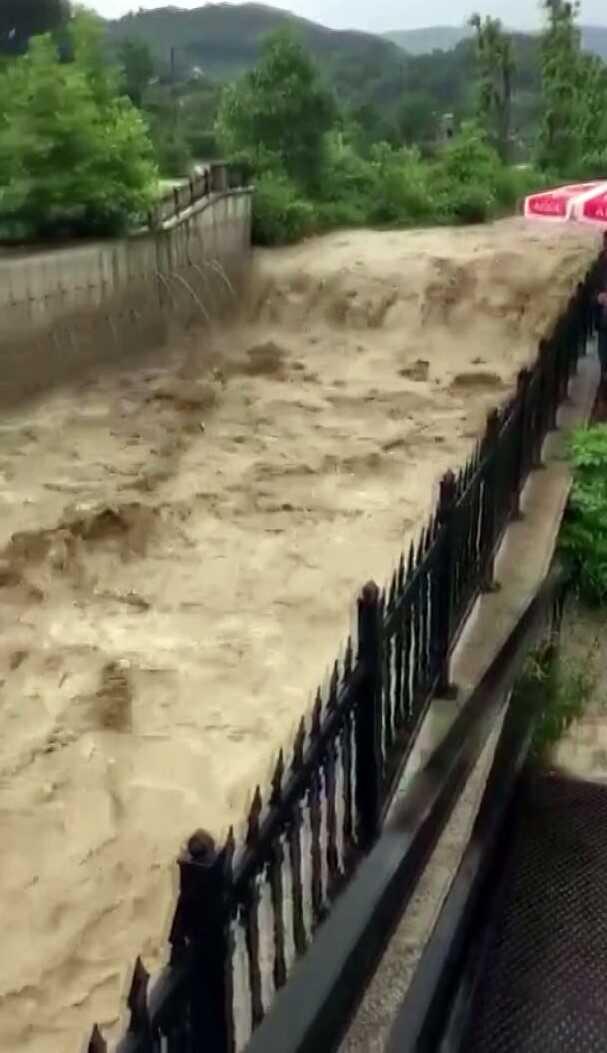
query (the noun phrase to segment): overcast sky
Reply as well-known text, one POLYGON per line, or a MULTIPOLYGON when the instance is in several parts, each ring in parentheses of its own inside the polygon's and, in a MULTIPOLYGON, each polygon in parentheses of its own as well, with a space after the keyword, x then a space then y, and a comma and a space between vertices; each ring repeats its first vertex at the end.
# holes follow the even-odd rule
MULTIPOLYGON (((461 25, 474 10, 500 17, 508 27, 524 29, 537 28, 540 23, 540 0, 403 0, 347 0, 292 0, 275 3, 265 0, 269 5, 288 9, 299 15, 335 28, 354 28, 378 32, 395 29, 419 28, 438 24, 461 25)), ((169 0, 89 0, 88 3, 106 17, 117 17, 131 10, 173 6, 192 8, 202 6, 201 0, 182 0, 171 4, 169 0)), ((607 0, 582 0, 582 19, 585 23, 607 25, 607 0)))
MULTIPOLYGON (((527 29, 540 26, 540 0, 404 0, 380 0, 376 4, 363 0, 291 0, 276 3, 266 0, 273 7, 285 7, 296 14, 335 28, 367 29, 371 32, 380 33, 390 29, 413 29, 429 25, 461 25, 473 11, 500 17, 509 27, 527 29)), ((181 0, 177 3, 165 0, 90 0, 89 4, 106 18, 116 18, 140 7, 201 7, 200 0, 181 0)), ((607 25, 607 0, 582 0, 582 21, 596 25, 607 25)))

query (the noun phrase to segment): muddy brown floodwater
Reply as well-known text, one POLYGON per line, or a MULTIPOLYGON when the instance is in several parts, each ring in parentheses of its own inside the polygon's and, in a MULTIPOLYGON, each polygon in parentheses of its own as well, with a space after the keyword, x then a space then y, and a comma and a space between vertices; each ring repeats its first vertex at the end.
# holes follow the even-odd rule
POLYGON ((359 586, 371 576, 383 582, 434 499, 439 474, 460 462, 480 432, 487 409, 508 394, 517 370, 534 357, 537 341, 595 252, 595 238, 583 230, 526 227, 518 219, 483 228, 392 233, 346 232, 257 256, 246 307, 240 320, 214 333, 202 330, 162 357, 51 395, 3 420, 0 426, 0 808, 2 948, 0 974, 0 1031, 3 1053, 76 1053, 91 1022, 114 1023, 136 952, 154 966, 165 938, 174 892, 172 863, 184 837, 200 826, 219 834, 242 816, 248 794, 288 737, 348 629, 351 604, 359 586))

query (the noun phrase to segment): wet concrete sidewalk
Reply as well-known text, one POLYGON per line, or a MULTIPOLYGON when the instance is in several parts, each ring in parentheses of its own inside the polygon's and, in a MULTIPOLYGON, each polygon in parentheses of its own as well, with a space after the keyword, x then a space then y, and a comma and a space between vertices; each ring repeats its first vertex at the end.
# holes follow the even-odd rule
MULTIPOLYGON (((496 560, 495 575, 501 589, 479 598, 452 659, 452 679, 459 687, 457 701, 434 701, 405 770, 394 803, 395 808, 415 774, 450 727, 460 709, 510 633, 550 567, 571 484, 571 473, 566 457, 567 433, 590 419, 598 385, 599 369, 594 353, 581 361, 578 375, 572 380, 569 400, 558 413, 559 430, 548 436, 543 449, 544 470, 532 472, 520 500, 523 518, 509 527, 496 560)), ((431 858, 420 885, 394 933, 341 1048, 341 1053, 382 1053, 391 1026, 456 871, 474 823, 501 729, 495 726, 431 858)), ((607 774, 607 720, 605 724, 605 778, 607 774)))

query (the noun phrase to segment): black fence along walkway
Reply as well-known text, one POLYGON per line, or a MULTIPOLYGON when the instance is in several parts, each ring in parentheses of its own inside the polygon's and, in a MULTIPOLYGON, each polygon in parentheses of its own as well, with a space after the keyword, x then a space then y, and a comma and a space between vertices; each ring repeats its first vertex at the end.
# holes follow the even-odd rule
MULTIPOLYGON (((287 981, 294 962, 303 955, 334 899, 376 839, 395 784, 433 695, 454 693, 449 674, 450 657, 478 593, 493 586, 493 560, 509 521, 518 516, 521 491, 531 470, 540 466, 543 439, 556 425, 557 408, 567 395, 569 382, 593 329, 593 270, 576 290, 549 339, 541 343, 534 366, 520 372, 514 397, 488 415, 485 433, 463 468, 442 478, 437 506, 416 544, 402 557, 386 590, 367 583, 359 596, 356 639, 349 639, 325 690, 318 692, 309 720, 303 719, 289 755, 279 754, 270 788, 257 787, 249 811, 243 843, 237 844, 232 831, 219 847, 205 831, 194 834, 180 860, 180 891, 170 936, 170 960, 153 985, 138 960, 129 997, 130 1022, 116 1053, 231 1053, 242 1048, 270 1008, 275 994, 287 981)), ((88 1053, 106 1053, 107 1044, 96 1027, 88 1043, 88 1053)))

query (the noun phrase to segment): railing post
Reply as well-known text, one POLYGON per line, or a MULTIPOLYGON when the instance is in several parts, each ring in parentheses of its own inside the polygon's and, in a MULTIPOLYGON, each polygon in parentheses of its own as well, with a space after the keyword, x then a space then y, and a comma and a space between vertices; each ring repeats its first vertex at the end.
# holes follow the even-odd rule
POLYGON ((592 306, 592 298, 590 292, 590 281, 588 275, 585 281, 580 284, 580 315, 581 337, 584 355, 588 353, 588 345, 593 336, 594 328, 594 312, 592 306))
POLYGON ((363 671, 363 684, 361 690, 361 699, 355 718, 356 760, 356 810, 358 818, 357 840, 361 848, 366 848, 372 843, 379 831, 382 802, 382 745, 383 629, 380 602, 380 590, 372 580, 363 587, 358 603, 358 659, 363 671))
POLYGON ((205 831, 200 830, 191 836, 178 861, 180 876, 179 898, 171 933, 173 949, 171 961, 175 965, 184 953, 191 956, 192 968, 189 1003, 193 1048, 204 1049, 206 1053, 231 1053, 234 1049, 231 982, 231 957, 228 903, 230 853, 217 851, 213 838, 205 831))
POLYGON ((577 370, 579 354, 579 333, 577 328, 575 308, 575 299, 573 296, 569 299, 565 315, 565 329, 567 340, 567 354, 566 358, 567 368, 567 388, 566 397, 568 397, 569 380, 576 374, 577 370))
POLYGON ((499 429, 500 423, 498 410, 496 408, 488 412, 483 453, 487 460, 487 466, 484 482, 484 513, 482 525, 482 544, 481 591, 486 593, 498 591, 499 587, 494 578, 495 553, 497 537, 497 491, 500 484, 498 459, 499 453, 499 429))
POLYGON ((175 186, 172 191, 173 195, 173 199, 175 216, 179 216, 180 212, 179 188, 175 186))
POLYGON ((529 450, 530 456, 529 471, 537 471, 545 468, 542 458, 542 449, 546 431, 544 427, 545 418, 543 373, 541 362, 537 361, 535 376, 531 373, 529 385, 526 395, 528 428, 529 428, 529 450))
POLYGON ((587 334, 586 311, 586 296, 584 284, 580 282, 577 287, 575 301, 576 299, 576 331, 578 347, 578 359, 585 356, 587 352, 587 334))
POLYGON ((570 345, 571 339, 571 327, 570 320, 561 319, 558 330, 559 334, 556 359, 557 379, 557 395, 558 405, 567 401, 568 395, 570 372, 571 349, 570 345))
POLYGON ((546 404, 545 408, 546 418, 546 432, 557 430, 557 413, 559 404, 557 374, 557 342, 559 336, 558 328, 550 340, 541 339, 539 345, 539 356, 542 361, 545 380, 545 392, 546 404))
POLYGON ((443 476, 440 485, 440 493, 437 514, 439 526, 443 534, 436 574, 436 587, 433 591, 433 603, 436 609, 436 619, 435 660, 439 673, 436 695, 444 698, 453 699, 457 696, 457 689, 450 679, 450 656, 454 598, 453 593, 456 552, 455 522, 456 508, 456 480, 453 472, 449 471, 443 476))
POLYGON ((516 463, 513 481, 511 519, 519 522, 523 517, 520 506, 520 499, 524 481, 526 477, 529 460, 528 451, 528 400, 527 395, 530 377, 528 369, 521 369, 518 374, 516 398, 519 408, 519 423, 517 448, 515 456, 516 463))
POLYGON ((210 171, 211 192, 225 192, 228 188, 228 174, 226 164, 221 162, 211 163, 210 171))

